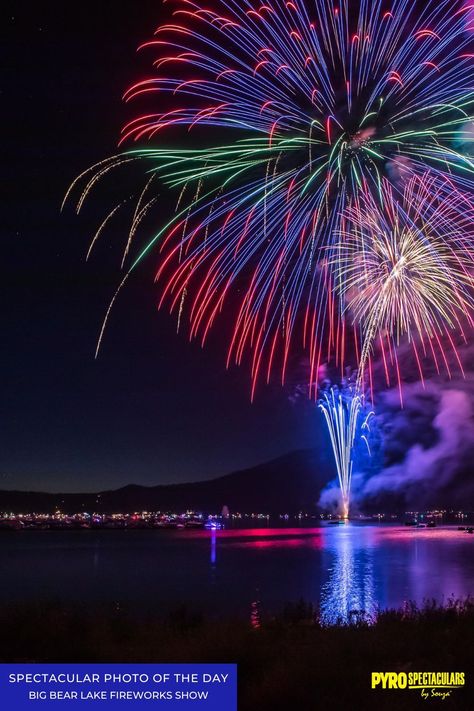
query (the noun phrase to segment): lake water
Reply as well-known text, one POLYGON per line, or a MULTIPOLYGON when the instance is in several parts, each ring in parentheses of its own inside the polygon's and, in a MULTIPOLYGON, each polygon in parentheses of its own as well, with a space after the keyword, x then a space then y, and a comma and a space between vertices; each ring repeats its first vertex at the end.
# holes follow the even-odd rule
POLYGON ((303 599, 318 606, 326 623, 350 618, 353 611, 362 611, 370 615, 380 608, 399 607, 410 600, 420 603, 429 598, 445 603, 451 596, 463 598, 474 593, 474 536, 450 527, 415 529, 393 525, 370 525, 349 524, 338 526, 324 525, 317 528, 223 530, 218 532, 181 530, 1 532, 0 537, 0 602, 53 600, 124 605, 140 614, 153 611, 164 613, 182 603, 209 614, 251 616, 256 607, 268 612, 281 610, 286 602, 303 599))

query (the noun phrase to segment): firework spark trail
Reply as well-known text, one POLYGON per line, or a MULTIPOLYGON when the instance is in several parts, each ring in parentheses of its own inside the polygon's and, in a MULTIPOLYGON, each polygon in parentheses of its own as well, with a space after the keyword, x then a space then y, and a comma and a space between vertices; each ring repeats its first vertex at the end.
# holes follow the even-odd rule
MULTIPOLYGON (((460 3, 395 0, 387 12, 379 0, 364 0, 354 5, 342 0, 255 5, 235 0, 220 1, 211 9, 190 0, 176 0, 171 20, 158 28, 153 39, 143 44, 139 50, 158 54, 152 75, 132 85, 123 98, 151 102, 151 111, 138 115, 124 127, 121 142, 158 142, 168 128, 183 128, 185 144, 191 131, 200 126, 202 147, 138 147, 103 165, 90 177, 78 203, 121 161, 140 160, 167 185, 180 191, 190 184, 182 207, 131 260, 132 270, 157 246, 163 257, 158 275, 166 302, 188 323, 191 335, 205 341, 210 328, 229 303, 234 322, 228 361, 239 363, 250 350, 253 390, 262 371, 268 375, 278 364, 284 374, 291 351, 305 342, 313 368, 308 381, 314 384, 318 362, 332 360, 342 368, 346 351, 346 309, 334 297, 335 277, 326 264, 333 259, 338 232, 351 229, 347 206, 357 207, 366 192, 382 204, 385 180, 399 197, 407 180, 428 170, 432 176, 449 180, 452 193, 461 192, 471 199, 474 186, 474 164, 458 142, 459 132, 470 125, 474 102, 472 85, 473 37, 466 29, 467 10, 460 3), (192 200, 199 184, 199 199, 192 200), (230 140, 221 140, 227 130, 230 140)), ((474 140, 467 131, 467 149, 474 140)), ((444 240, 442 222, 437 231, 444 240)))
POLYGON ((437 360, 433 343, 440 347, 442 336, 452 345, 449 332, 455 330, 463 335, 466 325, 473 326, 474 218, 472 207, 461 194, 446 193, 445 184, 429 176, 410 179, 407 184, 401 202, 396 200, 390 187, 385 181, 382 187, 385 210, 381 210, 369 193, 358 206, 350 209, 351 233, 342 233, 335 266, 336 281, 346 308, 363 333, 363 345, 359 363, 358 385, 362 385, 365 366, 377 335, 389 338, 397 348, 402 336, 406 335, 418 360, 416 340, 420 343, 429 357, 426 347, 429 340, 432 359, 437 360))
POLYGON ((328 429, 335 461, 341 493, 343 518, 347 519, 349 514, 350 500, 350 493, 353 465, 354 443, 362 409, 362 399, 356 390, 348 390, 341 392, 334 388, 330 388, 329 394, 325 392, 319 402, 319 407, 323 413, 328 429))
MULTIPOLYGON (((331 430, 339 477, 349 499, 351 458, 347 448, 363 395, 366 369, 372 391, 371 355, 380 343, 387 380, 393 367, 402 390, 397 348, 403 336, 410 341, 422 377, 422 360, 428 356, 451 372, 446 349, 456 350, 456 340, 472 324, 471 269, 474 250, 471 228, 474 164, 469 154, 472 142, 474 40, 467 28, 472 8, 457 0, 393 0, 388 11, 380 0, 323 0, 254 4, 247 0, 216 0, 211 9, 195 0, 178 0, 170 5, 171 17, 139 51, 157 53, 152 74, 127 89, 124 101, 151 102, 151 109, 142 111, 123 128, 120 145, 138 144, 81 175, 77 182, 84 183, 78 202, 79 211, 90 191, 119 166, 137 163, 146 165, 146 185, 140 196, 123 256, 129 267, 108 309, 99 340, 99 346, 111 308, 130 273, 155 249, 161 255, 157 278, 161 288, 160 306, 166 305, 202 344, 225 308, 233 325, 226 364, 240 363, 249 355, 253 398, 258 381, 279 368, 284 382, 291 352, 302 347, 310 352, 309 392, 316 398, 319 365, 327 361, 344 373, 349 342, 353 343, 360 372, 349 410, 321 406, 331 430), (139 224, 154 204, 153 197, 141 208, 144 193, 163 183, 178 194, 176 211, 145 244, 131 252, 139 224), (169 129, 181 134, 180 147, 172 147, 163 138, 169 129), (198 129, 199 148, 191 136, 198 129)), ((108 223, 107 217, 96 234, 97 238, 108 223)))

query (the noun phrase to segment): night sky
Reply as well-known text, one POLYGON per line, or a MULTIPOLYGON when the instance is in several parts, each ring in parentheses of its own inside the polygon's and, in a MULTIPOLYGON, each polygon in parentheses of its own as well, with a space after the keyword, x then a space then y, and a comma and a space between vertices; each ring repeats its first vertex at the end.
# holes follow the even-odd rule
POLYGON ((250 405, 250 379, 245 367, 225 371, 226 340, 217 328, 204 351, 183 332, 177 337, 175 319, 156 309, 157 291, 152 282, 158 259, 152 255, 135 273, 115 307, 98 361, 93 358, 100 325, 109 301, 120 279, 121 250, 128 226, 116 221, 89 262, 84 261, 89 241, 109 205, 96 196, 77 219, 71 205, 60 215, 60 203, 70 182, 81 171, 115 151, 119 130, 130 115, 120 100, 123 91, 149 69, 149 61, 136 55, 136 46, 150 37, 160 20, 160 2, 25 3, 20 11, 9 3, 2 10, 3 77, 1 82, 4 161, 2 174, 4 209, 2 223, 2 316, 0 488, 83 491, 118 487, 128 483, 153 484, 203 479, 230 472, 312 444, 319 420, 315 408, 300 398, 295 406, 290 397, 298 379, 283 389, 277 384, 260 388, 255 404, 250 405))

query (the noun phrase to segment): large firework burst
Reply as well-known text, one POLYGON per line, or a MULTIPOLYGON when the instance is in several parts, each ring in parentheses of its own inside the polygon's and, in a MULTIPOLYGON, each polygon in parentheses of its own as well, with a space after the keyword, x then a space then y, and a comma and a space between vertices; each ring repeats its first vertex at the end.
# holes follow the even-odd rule
MULTIPOLYGON (((188 0, 176 0, 170 22, 162 25, 140 49, 157 54, 153 74, 130 87, 124 99, 152 104, 124 127, 121 143, 140 145, 106 161, 90 173, 78 203, 80 208, 90 188, 117 165, 140 159, 147 167, 147 180, 138 203, 124 254, 131 270, 156 246, 162 255, 158 276, 163 289, 160 303, 166 303, 202 342, 225 306, 233 325, 228 361, 240 362, 250 349, 254 388, 260 373, 268 378, 277 360, 284 376, 292 346, 307 347, 310 358, 309 382, 314 383, 320 362, 332 359, 342 366, 348 346, 345 305, 335 298, 336 278, 339 294, 348 290, 340 283, 344 270, 333 269, 341 234, 348 233, 362 199, 378 207, 385 202, 387 180, 396 197, 411 177, 427 173, 444 182, 446 191, 470 197, 474 184, 474 166, 465 148, 471 140, 469 131, 474 101, 471 36, 468 31, 469 9, 456 2, 395 0, 388 6, 379 0, 291 2, 255 4, 235 0, 217 1, 210 7, 188 0), (141 220, 157 197, 151 195, 156 176, 177 191, 177 212, 131 257, 131 242, 141 220), (179 148, 170 148, 169 130, 179 148)), ((440 219, 430 231, 437 246, 451 238, 440 219)), ((351 339, 357 360, 364 343, 357 326, 351 339)), ((410 315, 410 324, 427 325, 426 315, 410 315)))
POLYGON ((363 345, 359 365, 359 384, 363 379, 364 368, 377 337, 385 349, 395 354, 403 335, 408 337, 422 379, 421 357, 432 359, 439 373, 441 360, 449 374, 445 343, 457 354, 452 331, 465 336, 466 327, 472 327, 474 258, 474 214, 470 201, 453 189, 451 184, 428 175, 408 180, 400 201, 385 180, 382 185, 382 205, 369 192, 347 209, 350 232, 341 231, 339 246, 332 252, 336 290, 340 290, 341 301, 354 322, 360 325, 363 345))

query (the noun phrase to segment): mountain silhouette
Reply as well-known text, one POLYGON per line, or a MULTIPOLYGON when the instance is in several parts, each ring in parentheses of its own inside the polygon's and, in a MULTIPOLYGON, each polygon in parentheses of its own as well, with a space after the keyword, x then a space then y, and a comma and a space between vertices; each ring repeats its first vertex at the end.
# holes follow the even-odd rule
POLYGON ((173 511, 195 510, 219 514, 225 504, 232 512, 293 513, 300 511, 314 512, 322 489, 334 476, 333 466, 323 458, 319 450, 299 450, 258 465, 217 478, 205 481, 172 485, 142 486, 133 484, 114 490, 91 493, 55 493, 0 490, 0 511, 17 513, 28 512, 46 513, 58 509, 65 513, 94 512, 173 511))

